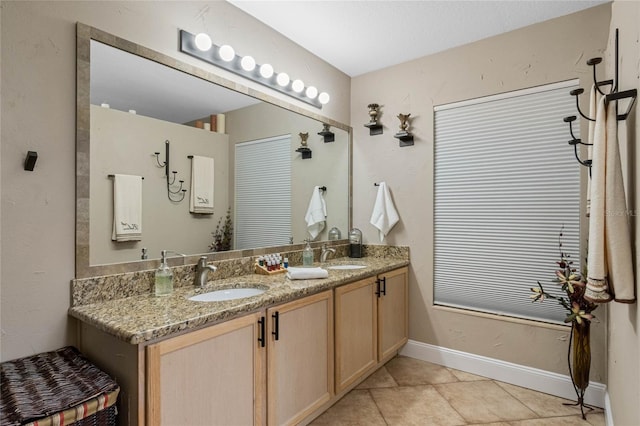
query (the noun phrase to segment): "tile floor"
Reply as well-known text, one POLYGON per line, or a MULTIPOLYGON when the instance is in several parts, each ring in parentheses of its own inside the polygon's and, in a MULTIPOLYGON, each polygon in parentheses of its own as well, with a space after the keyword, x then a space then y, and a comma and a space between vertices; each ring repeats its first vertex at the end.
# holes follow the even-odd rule
POLYGON ((579 408, 563 405, 564 399, 411 358, 398 355, 311 423, 312 426, 329 425, 467 425, 522 426, 560 425, 565 426, 580 425, 605 426, 604 412, 600 409, 595 409, 587 414, 587 422, 581 419, 579 408))

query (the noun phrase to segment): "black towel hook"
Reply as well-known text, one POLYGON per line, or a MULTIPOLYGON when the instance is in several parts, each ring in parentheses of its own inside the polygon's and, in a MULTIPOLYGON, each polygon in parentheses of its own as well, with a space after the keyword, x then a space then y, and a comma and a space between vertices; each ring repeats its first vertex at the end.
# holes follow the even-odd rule
POLYGON ((591 165, 592 161, 589 159, 583 161, 579 157, 577 147, 578 145, 591 146, 594 144, 588 143, 584 143, 580 138, 576 138, 573 132, 572 123, 578 118, 575 116, 568 116, 563 118, 563 121, 569 124, 569 128, 572 139, 568 143, 574 147, 574 152, 576 159, 580 164, 584 166, 589 167, 589 171, 591 174, 591 165))

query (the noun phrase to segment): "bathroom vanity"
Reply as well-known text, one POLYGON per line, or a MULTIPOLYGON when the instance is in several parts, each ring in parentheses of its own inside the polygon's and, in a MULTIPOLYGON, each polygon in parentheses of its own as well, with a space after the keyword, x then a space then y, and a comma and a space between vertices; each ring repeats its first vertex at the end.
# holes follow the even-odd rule
POLYGON ((308 423, 393 356, 406 341, 408 332, 407 301, 408 249, 405 256, 388 257, 342 258, 321 265, 329 270, 329 279, 289 280, 283 274, 271 275, 245 274, 209 281, 204 289, 190 285, 178 286, 170 297, 154 297, 150 291, 126 297, 108 296, 109 289, 94 289, 95 285, 112 285, 119 281, 114 278, 88 282, 80 280, 74 282, 74 304, 69 314, 80 320, 79 335, 80 349, 101 368, 113 376, 121 387, 120 424, 241 424, 272 425, 308 423), (193 295, 219 289, 257 286, 266 290, 262 295, 221 302, 198 302, 189 300, 193 295), (344 269, 355 262, 360 269, 344 269), (343 269, 330 269, 333 265, 343 269))
MULTIPOLYGON (((312 420, 389 359, 407 340, 407 267, 410 253, 407 247, 363 246, 363 258, 348 259, 346 240, 326 242, 337 257, 321 267, 339 266, 326 279, 288 280, 284 274, 262 275, 253 273, 256 257, 278 249, 294 265, 302 265, 302 248, 292 244, 305 238, 308 224, 303 220, 310 189, 301 182, 321 183, 331 210, 328 223, 343 230, 352 229, 352 127, 252 89, 184 61, 181 52, 168 55, 78 22, 77 27, 77 57, 76 278, 72 284, 72 306, 68 313, 78 320, 78 346, 85 355, 117 381, 121 389, 118 404, 121 425, 184 425, 188 424, 257 425, 304 424, 312 420), (298 217, 284 231, 265 225, 265 211, 260 211, 261 227, 279 239, 266 242, 261 239, 268 232, 243 232, 252 238, 231 252, 205 253, 218 269, 203 288, 194 286, 194 264, 209 245, 213 226, 236 201, 227 192, 237 169, 229 163, 228 153, 236 149, 238 144, 279 135, 318 134, 316 129, 332 128, 334 143, 316 145, 312 162, 295 154, 291 158, 291 202, 285 212, 275 209, 274 223, 279 225, 298 217), (185 176, 190 167, 189 155, 201 155, 216 158, 216 215, 194 218, 178 200, 168 199, 169 181, 145 180, 146 211, 154 212, 146 217, 143 256, 140 244, 118 245, 111 241, 111 181, 106 177, 115 171, 154 178, 170 155, 150 157, 161 145, 168 149, 169 137, 185 142, 173 145, 172 168, 185 176), (228 116, 225 132, 209 132, 185 124, 201 116, 174 121, 117 110, 117 89, 132 78, 146 79, 142 69, 173 76, 160 87, 175 87, 180 91, 194 83, 203 84, 200 96, 208 101, 203 117, 211 114, 210 100, 231 97, 241 104, 217 107, 228 116), (168 259, 173 275, 174 293, 165 297, 152 296, 153 272, 159 261, 151 257, 165 249, 185 253, 187 257, 168 259), (266 290, 260 295, 227 301, 197 302, 189 298, 216 290, 256 288, 266 290), (114 97, 110 107, 101 105, 106 95, 114 97), (126 164, 117 155, 125 151, 130 162, 126 164), (114 69, 127 70, 123 76, 114 75, 114 69), (124 147, 111 144, 116 140, 124 142, 124 147), (222 152, 211 152, 212 147, 223 148, 222 152), (130 61, 141 66, 124 66, 130 61)), ((163 104, 180 110, 179 93, 163 104)), ((316 261, 324 235, 312 244, 316 261)), ((233 229, 237 238, 242 230, 236 217, 233 229)))

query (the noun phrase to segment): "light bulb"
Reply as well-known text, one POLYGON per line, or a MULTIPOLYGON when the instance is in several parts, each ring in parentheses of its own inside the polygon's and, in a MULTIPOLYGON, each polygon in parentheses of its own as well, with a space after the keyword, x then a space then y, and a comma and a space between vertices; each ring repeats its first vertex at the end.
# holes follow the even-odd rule
POLYGON ((304 89, 304 83, 302 80, 298 79, 297 79, 293 81, 292 86, 293 91, 297 93, 301 93, 304 89))
POLYGON ((319 94, 318 99, 320 103, 324 105, 328 103, 330 101, 330 97, 328 93, 324 92, 323 92, 319 94))
POLYGON ((290 80, 290 78, 288 74, 283 72, 284 73, 279 73, 276 80, 279 86, 285 87, 289 84, 290 80))
POLYGON ((244 70, 249 72, 254 70, 256 66, 256 63, 253 57, 249 56, 244 56, 241 61, 241 66, 244 70))
POLYGON ((210 37, 205 33, 200 33, 195 36, 195 44, 197 48, 201 51, 205 52, 209 50, 212 46, 212 41, 210 37))
POLYGON ((318 94, 318 90, 313 86, 309 86, 306 90, 306 96, 311 99, 314 99, 318 94))
POLYGON ((227 62, 228 62, 232 61, 235 57, 235 52, 233 48, 228 45, 224 45, 219 48, 219 52, 218 52, 221 59, 227 62))
POLYGON ((259 70, 260 74, 262 77, 267 79, 272 77, 274 72, 273 67, 269 64, 265 64, 261 65, 259 70))

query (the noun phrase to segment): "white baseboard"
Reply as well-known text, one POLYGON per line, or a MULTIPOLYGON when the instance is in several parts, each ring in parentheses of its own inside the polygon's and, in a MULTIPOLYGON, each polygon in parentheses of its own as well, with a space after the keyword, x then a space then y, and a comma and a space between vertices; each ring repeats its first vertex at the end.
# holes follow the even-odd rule
MULTIPOLYGON (((493 379, 575 401, 575 392, 569 376, 503 361, 473 354, 409 340, 399 354, 493 379)), ((584 398, 586 404, 601 408, 605 407, 610 414, 605 400, 608 404, 608 395, 604 384, 591 381, 584 398)), ((608 421, 607 417, 607 425, 614 425, 608 421)))
POLYGON ((608 390, 605 394, 605 404, 604 408, 605 412, 605 421, 606 426, 614 426, 610 396, 608 390))

